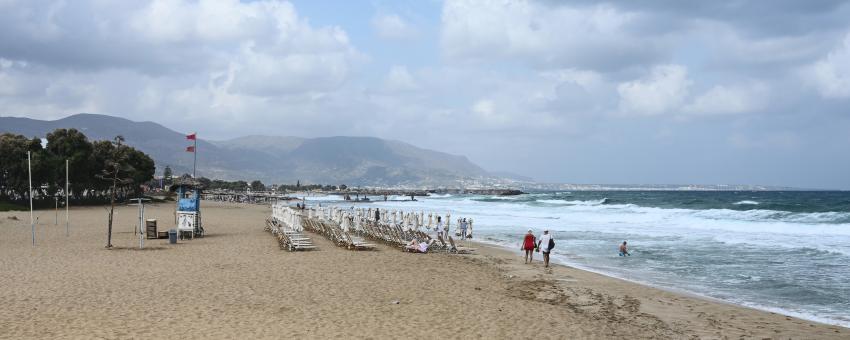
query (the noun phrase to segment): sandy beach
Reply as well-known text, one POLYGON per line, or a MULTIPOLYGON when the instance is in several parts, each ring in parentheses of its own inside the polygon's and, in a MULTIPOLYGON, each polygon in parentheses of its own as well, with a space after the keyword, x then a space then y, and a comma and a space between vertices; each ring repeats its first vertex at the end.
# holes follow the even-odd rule
MULTIPOLYGON (((375 251, 354 252, 332 246, 327 239, 313 235, 318 251, 292 253, 281 250, 263 227, 271 208, 267 206, 202 202, 207 237, 170 245, 164 240, 146 240, 144 250, 138 250, 138 238, 132 231, 138 219, 135 205, 117 208, 113 250, 106 250, 106 211, 102 206, 71 209, 71 237, 66 237, 62 214, 59 225, 54 225, 53 211, 38 211, 37 246, 31 247, 28 212, 0 212, 0 306, 0 338, 318 338, 526 338, 583 339, 627 338, 714 339, 848 339, 850 330, 662 290, 562 266, 544 269, 541 262, 525 265, 519 254, 476 243, 476 255, 408 254, 384 246, 375 251)), ((173 204, 147 205, 147 218, 157 218, 161 229, 173 226, 173 204)))

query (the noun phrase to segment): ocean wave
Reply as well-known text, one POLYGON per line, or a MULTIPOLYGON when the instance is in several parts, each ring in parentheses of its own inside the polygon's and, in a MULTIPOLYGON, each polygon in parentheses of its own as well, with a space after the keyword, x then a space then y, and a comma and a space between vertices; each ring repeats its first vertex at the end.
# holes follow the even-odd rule
POLYGON ((546 204, 565 205, 577 205, 590 206, 606 204, 610 201, 607 197, 599 200, 589 200, 585 201, 579 200, 574 200, 552 199, 539 199, 535 201, 537 202, 546 204))
POLYGON ((740 201, 732 204, 737 205, 759 205, 759 202, 750 200, 744 200, 740 201))
POLYGON ((850 213, 842 212, 799 213, 783 211, 760 209, 747 210, 715 209, 710 209, 706 210, 691 210, 693 215, 702 218, 714 220, 729 220, 759 222, 785 222, 805 224, 837 224, 850 223, 850 213))

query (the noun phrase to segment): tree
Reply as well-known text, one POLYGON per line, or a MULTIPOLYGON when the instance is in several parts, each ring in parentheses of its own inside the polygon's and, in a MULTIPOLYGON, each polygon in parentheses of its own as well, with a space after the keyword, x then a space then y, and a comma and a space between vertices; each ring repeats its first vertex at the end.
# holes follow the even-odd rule
POLYGON ((209 179, 205 177, 199 177, 197 180, 200 184, 203 187, 212 189, 212 181, 209 179))
POLYGON ((249 186, 250 185, 246 182, 241 180, 233 182, 232 181, 231 188, 229 189, 236 191, 242 191, 246 190, 249 186))
POLYGON ((94 169, 92 161, 92 154, 93 148, 87 137, 76 129, 58 129, 47 135, 48 144, 46 150, 48 155, 47 159, 50 166, 49 173, 49 186, 56 188, 64 188, 66 178, 65 173, 66 169, 65 162, 67 159, 69 167, 73 171, 69 171, 69 179, 71 191, 78 195, 91 185, 92 177, 91 175, 94 169))
POLYGON ((34 187, 40 187, 42 168, 45 168, 40 160, 39 154, 43 151, 41 145, 39 138, 28 139, 22 135, 6 134, 0 135, 0 190, 0 198, 9 198, 14 201, 19 201, 29 198, 29 179, 27 159, 26 155, 29 150, 32 154, 33 166, 33 179, 34 187))
POLYGON ((342 184, 338 186, 338 190, 339 190, 343 191, 347 189, 347 186, 344 184, 342 184))
POLYGON ((166 186, 170 186, 172 183, 173 172, 169 165, 166 165, 166 166, 163 172, 163 179, 165 183, 166 186))
POLYGON ((126 177, 130 179, 133 185, 130 189, 135 196, 138 196, 142 194, 141 185, 142 184, 153 178, 155 171, 155 161, 146 154, 131 147, 125 146, 121 147, 126 148, 127 158, 127 164, 129 171, 126 177))
POLYGON ((124 138, 120 135, 115 137, 113 141, 109 142, 112 148, 107 148, 104 143, 100 143, 102 148, 106 149, 110 152, 105 155, 102 172, 98 177, 104 180, 111 181, 110 206, 108 217, 108 238, 106 247, 110 249, 113 247, 111 243, 114 210, 114 206, 118 188, 118 184, 124 184, 131 183, 132 179, 127 177, 131 171, 135 171, 129 165, 128 161, 129 157, 128 150, 130 149, 123 146, 124 138))
POLYGON ((250 185, 252 191, 265 191, 265 186, 262 182, 258 180, 255 180, 251 182, 250 185))
POLYGON ((108 195, 114 199, 129 192, 134 193, 141 193, 141 186, 152 178, 155 170, 154 161, 147 155, 118 141, 101 141, 89 142, 88 138, 76 129, 57 129, 47 135, 47 147, 42 149, 41 139, 11 134, 0 134, 0 201, 22 202, 29 198, 28 184, 27 151, 31 152, 33 196, 36 206, 45 201, 52 203, 52 195, 65 187, 65 161, 68 161, 70 168, 70 197, 79 200, 93 198, 101 201, 108 195), (119 181, 111 184, 113 177, 105 176, 104 172, 111 174, 115 169, 115 164, 119 164, 119 181))

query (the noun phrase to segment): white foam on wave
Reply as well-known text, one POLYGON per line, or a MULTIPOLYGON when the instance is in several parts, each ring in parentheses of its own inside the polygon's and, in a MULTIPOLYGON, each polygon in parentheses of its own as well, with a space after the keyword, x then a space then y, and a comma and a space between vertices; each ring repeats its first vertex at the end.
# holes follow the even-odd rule
POLYGON ((586 201, 578 200, 573 200, 551 199, 539 199, 535 201, 537 202, 546 204, 565 205, 587 205, 585 206, 601 205, 606 203, 608 199, 604 198, 599 200, 590 200, 586 201))
POLYGON ((759 205, 759 202, 750 200, 744 200, 740 201, 732 204, 737 205, 759 205))
POLYGON ((515 200, 519 197, 517 196, 502 196, 494 195, 496 196, 487 197, 488 199, 501 200, 515 200))

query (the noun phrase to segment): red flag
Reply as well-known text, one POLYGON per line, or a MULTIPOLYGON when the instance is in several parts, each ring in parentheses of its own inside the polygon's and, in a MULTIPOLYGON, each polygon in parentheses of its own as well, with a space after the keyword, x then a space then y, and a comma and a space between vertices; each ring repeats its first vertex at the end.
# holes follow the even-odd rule
POLYGON ((193 146, 188 146, 186 149, 187 152, 195 152, 195 147, 193 146))
POLYGON ((196 133, 192 133, 194 134, 187 135, 186 138, 188 140, 196 140, 196 133))

